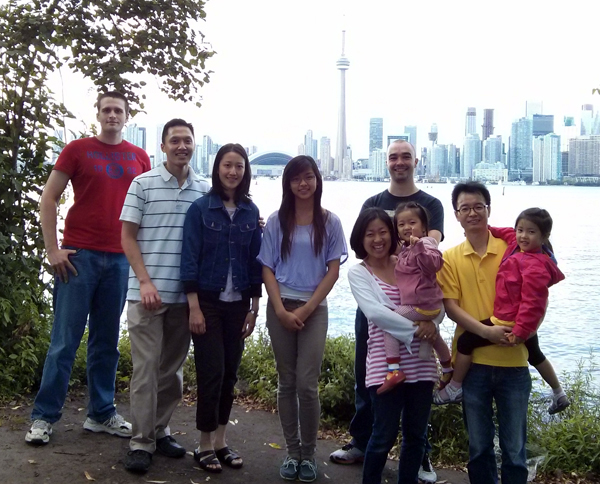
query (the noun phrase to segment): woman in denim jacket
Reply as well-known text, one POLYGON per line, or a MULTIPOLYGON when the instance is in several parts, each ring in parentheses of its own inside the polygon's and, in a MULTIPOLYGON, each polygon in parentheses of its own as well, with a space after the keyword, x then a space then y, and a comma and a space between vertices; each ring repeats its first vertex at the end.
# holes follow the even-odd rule
POLYGON ((233 468, 242 468, 243 460, 227 446, 225 433, 234 398, 234 387, 246 337, 252 333, 256 320, 262 283, 261 266, 256 260, 261 244, 261 231, 259 225, 259 210, 249 197, 251 174, 248 156, 240 144, 226 144, 217 152, 212 174, 212 189, 207 195, 195 201, 188 210, 183 230, 183 244, 181 262, 181 276, 190 309, 189 324, 193 340, 198 393, 196 425, 201 434, 199 447, 193 454, 200 467, 209 472, 222 472, 221 463, 233 468))

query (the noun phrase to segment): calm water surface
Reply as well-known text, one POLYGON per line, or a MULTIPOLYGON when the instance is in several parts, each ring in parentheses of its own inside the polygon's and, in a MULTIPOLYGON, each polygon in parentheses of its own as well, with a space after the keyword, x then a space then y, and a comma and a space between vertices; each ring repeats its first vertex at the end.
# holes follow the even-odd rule
MULTIPOLYGON (((551 240, 561 269, 567 278, 550 289, 550 299, 547 314, 539 333, 542 350, 554 365, 558 373, 575 371, 581 362, 589 369, 590 351, 600 357, 600 214, 600 189, 591 187, 543 186, 493 186, 488 187, 492 196, 491 225, 502 226, 513 226, 516 218, 523 209, 535 206, 547 209, 553 217, 554 225, 551 240)), ((386 189, 388 183, 366 182, 337 182, 324 182, 322 205, 341 218, 347 241, 363 202, 369 197, 386 189)), ((354 317, 356 306, 347 282, 347 270, 358 261, 351 252, 347 262, 342 265, 340 277, 329 298, 330 336, 354 332, 354 317)), ((450 198, 453 184, 429 184, 418 187, 443 201, 445 213, 445 239, 439 247, 442 251, 464 241, 463 231, 453 214, 450 198)), ((281 200, 281 180, 260 179, 251 186, 253 199, 265 218, 278 208, 281 200)), ((446 318, 442 324, 444 336, 448 337, 454 331, 454 323, 446 318)), ((259 324, 264 324, 266 297, 262 297, 259 324)), ((595 382, 600 382, 600 370, 592 369, 595 382)))

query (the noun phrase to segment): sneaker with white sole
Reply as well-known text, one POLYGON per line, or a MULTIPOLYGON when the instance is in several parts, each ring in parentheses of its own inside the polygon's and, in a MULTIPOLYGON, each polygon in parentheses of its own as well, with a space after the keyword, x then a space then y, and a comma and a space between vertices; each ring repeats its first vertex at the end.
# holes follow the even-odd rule
POLYGON ((82 426, 86 430, 94 432, 101 432, 126 438, 130 438, 132 434, 132 425, 128 422, 120 415, 116 413, 103 423, 97 422, 88 417, 82 426))
POLYGON ((25 437, 25 441, 32 444, 39 445, 43 445, 48 443, 52 432, 52 424, 44 420, 38 419, 34 420, 30 429, 27 433, 25 437))
POLYGON ((360 450, 351 443, 345 445, 340 449, 337 450, 330 454, 330 461, 339 464, 347 465, 357 463, 362 463, 364 460, 364 452, 360 450))
POLYGON ((463 392, 462 388, 454 388, 452 384, 448 384, 441 390, 434 391, 433 400, 434 405, 443 405, 451 403, 458 403, 462 402, 463 396, 463 392))
POLYGON ((423 458, 422 463, 419 469, 418 476, 419 481, 425 484, 434 484, 437 480, 437 475, 432 466, 428 453, 425 453, 423 458))

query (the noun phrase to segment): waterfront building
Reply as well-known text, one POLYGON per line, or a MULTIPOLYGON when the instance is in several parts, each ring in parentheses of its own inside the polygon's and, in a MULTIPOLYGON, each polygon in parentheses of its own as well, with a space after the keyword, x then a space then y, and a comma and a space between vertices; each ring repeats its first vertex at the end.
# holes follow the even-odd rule
POLYGON ((202 155, 202 146, 200 145, 196 145, 195 148, 194 153, 190 162, 190 166, 191 166, 195 173, 200 173, 200 166, 202 155))
POLYGON ((212 138, 208 135, 204 135, 203 137, 202 152, 199 169, 199 174, 207 175, 211 173, 209 169, 210 155, 213 154, 213 144, 212 138))
POLYGON ((447 165, 448 153, 446 145, 435 144, 432 148, 431 160, 429 174, 430 177, 438 181, 441 177, 447 176, 447 165))
POLYGON ((484 109, 483 112, 482 136, 482 142, 486 140, 493 135, 494 129, 493 121, 494 115, 494 109, 484 109))
POLYGON ((335 175, 343 179, 350 179, 352 176, 351 160, 347 158, 346 120, 345 99, 345 76, 346 72, 349 68, 350 64, 349 60, 345 56, 345 31, 342 31, 342 51, 341 56, 336 63, 337 68, 340 72, 340 96, 338 118, 338 128, 336 153, 334 165, 334 171, 335 175))
POLYGON ((153 168, 164 162, 165 158, 161 148, 162 140, 162 132, 164 128, 164 123, 157 125, 156 133, 156 138, 155 153, 154 160, 152 166, 153 168))
POLYGON ((472 172, 472 179, 476 181, 496 183, 501 181, 503 182, 507 181, 508 175, 508 170, 501 162, 493 163, 487 163, 482 161, 476 164, 472 172))
POLYGON ((409 141, 409 135, 405 133, 406 134, 398 135, 388 135, 387 138, 387 148, 393 142, 398 140, 409 141))
POLYGON ((474 133, 465 137, 463 151, 462 169, 460 174, 462 178, 472 178, 472 172, 476 164, 482 161, 481 150, 481 142, 478 134, 474 133))
POLYGON ((257 152, 250 156, 249 159, 253 176, 260 176, 277 177, 281 176, 286 165, 293 158, 290 154, 280 151, 268 151, 264 152, 257 152))
POLYGON ((376 149, 370 154, 369 161, 369 166, 371 170, 373 177, 380 180, 384 179, 388 176, 387 165, 387 150, 380 149, 376 149))
POLYGON ((533 162, 532 145, 532 119, 526 118, 522 118, 512 123, 511 134, 509 142, 509 154, 508 161, 509 181, 516 180, 524 179, 524 173, 531 171, 533 162))
POLYGON ((383 149, 383 118, 370 118, 369 135, 369 154, 376 149, 383 149))
POLYGON ((568 170, 570 176, 595 176, 600 175, 600 136, 587 136, 569 140, 568 170))
MULTIPOLYGON (((569 145, 569 140, 575 138, 579 135, 579 127, 576 125, 574 117, 566 116, 563 119, 563 124, 561 128, 560 134, 561 138, 561 150, 568 153, 569 145)), ((567 174, 569 170, 565 170, 564 173, 567 174)))
POLYGON ((415 149, 415 153, 416 155, 417 145, 417 126, 412 125, 408 125, 404 127, 404 134, 410 135, 408 141, 412 144, 415 149))
POLYGON ((554 117, 555 116, 551 115, 536 114, 532 116, 532 136, 535 137, 544 136, 554 132, 554 117))
POLYGON ((465 136, 468 136, 472 134, 476 134, 477 130, 476 129, 476 107, 468 107, 467 110, 465 124, 465 136))
POLYGON ((447 169, 446 176, 451 177, 460 177, 460 149, 453 144, 449 144, 447 147, 447 161, 446 165, 447 169))
POLYGON ((333 172, 333 160, 331 156, 331 140, 327 137, 322 137, 320 141, 320 158, 319 156, 320 164, 320 168, 323 175, 331 176, 333 172))
POLYGON ((593 119, 593 109, 594 109, 592 104, 584 104, 582 106, 580 128, 580 136, 588 136, 592 135, 593 119))
POLYGON ((503 145, 501 136, 497 136, 493 137, 490 137, 484 140, 483 147, 483 161, 490 163, 502 162, 502 151, 503 145))
POLYGON ((312 130, 308 130, 304 138, 304 145, 303 152, 298 154, 303 154, 312 157, 316 161, 318 158, 318 153, 317 140, 313 138, 313 134, 312 130))

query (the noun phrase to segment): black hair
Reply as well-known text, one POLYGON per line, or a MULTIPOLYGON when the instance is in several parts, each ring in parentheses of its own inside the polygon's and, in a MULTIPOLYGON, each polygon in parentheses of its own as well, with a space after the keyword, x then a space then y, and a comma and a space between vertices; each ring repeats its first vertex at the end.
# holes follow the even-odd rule
POLYGON ((250 191, 251 180, 252 176, 250 164, 246 150, 239 143, 229 143, 222 146, 217 152, 214 163, 212 173, 212 187, 209 193, 214 193, 219 195, 224 200, 228 199, 219 176, 219 172, 220 162, 227 153, 233 152, 241 156, 244 161, 244 174, 241 181, 235 190, 233 201, 237 204, 241 201, 247 203, 251 200, 250 191))
POLYGON ((350 246, 355 253, 357 258, 364 259, 369 255, 364 247, 364 240, 368 225, 375 220, 382 220, 390 233, 391 239, 391 243, 389 251, 389 255, 394 255, 398 246, 398 239, 397 232, 394 227, 392 219, 386 211, 377 207, 374 207, 363 210, 360 214, 355 223, 350 236, 350 246))
POLYGON ((120 92, 116 91, 106 91, 108 92, 99 93, 97 98, 96 105, 98 113, 100 112, 101 100, 105 98, 114 98, 123 100, 125 104, 125 111, 128 116, 130 111, 129 108, 129 103, 125 95, 120 92))
POLYGON ((309 169, 314 172, 316 179, 316 189, 314 194, 313 223, 313 248, 315 255, 319 255, 321 252, 325 243, 326 235, 326 222, 330 213, 322 209, 321 204, 321 200, 323 188, 323 183, 321 175, 317 165, 312 157, 304 155, 300 155, 293 158, 287 163, 282 176, 282 184, 283 192, 281 205, 279 211, 279 219, 282 232, 281 259, 285 260, 290 254, 294 231, 296 226, 295 215, 295 197, 291 189, 291 179, 309 169))
POLYGON ((472 181, 468 181, 468 182, 456 184, 452 192, 452 206, 455 211, 458 209, 457 204, 460 194, 464 193, 475 194, 479 194, 483 196, 485 200, 486 205, 490 206, 491 202, 491 197, 489 192, 485 185, 479 182, 472 181))
POLYGON ((185 120, 178 118, 174 118, 169 121, 165 124, 163 128, 161 140, 162 140, 162 144, 165 144, 169 128, 180 126, 189 128, 194 137, 194 129, 192 124, 185 121, 185 120))
POLYGON ((515 229, 520 220, 526 220, 536 225, 542 234, 543 245, 547 246, 553 253, 553 248, 549 241, 550 234, 552 229, 553 221, 548 211, 547 210, 534 207, 522 211, 517 218, 515 224, 515 229))
POLYGON ((426 235, 427 235, 429 231, 429 227, 430 215, 427 209, 418 203, 413 201, 401 203, 397 206, 394 216, 393 222, 395 227, 397 227, 397 217, 401 212, 409 210, 417 215, 420 220, 423 227, 426 235))

